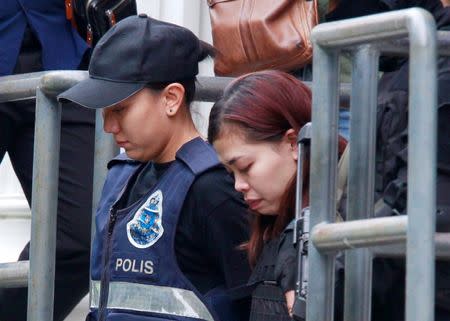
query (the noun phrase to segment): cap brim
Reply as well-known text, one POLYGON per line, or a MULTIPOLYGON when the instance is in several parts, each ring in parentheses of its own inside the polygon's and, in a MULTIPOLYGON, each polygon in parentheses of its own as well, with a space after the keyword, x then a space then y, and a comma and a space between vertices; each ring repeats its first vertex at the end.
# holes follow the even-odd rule
POLYGON ((139 91, 146 86, 142 83, 124 83, 92 78, 89 78, 84 80, 62 93, 57 97, 58 101, 63 102, 70 101, 85 107, 94 109, 110 107, 126 99, 139 91))

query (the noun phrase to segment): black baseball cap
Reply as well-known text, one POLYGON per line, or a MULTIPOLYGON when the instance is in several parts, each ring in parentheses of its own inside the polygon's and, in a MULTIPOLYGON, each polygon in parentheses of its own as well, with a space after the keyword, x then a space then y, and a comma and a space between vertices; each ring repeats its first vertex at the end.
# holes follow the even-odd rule
POLYGON ((93 51, 89 67, 89 78, 79 83, 58 96, 58 101, 71 101, 88 108, 103 108, 111 106, 135 94, 148 84, 157 83, 175 82, 194 78, 198 73, 198 62, 205 57, 200 41, 191 31, 183 27, 151 18, 144 14, 132 16, 120 21, 107 32, 100 40, 93 51))

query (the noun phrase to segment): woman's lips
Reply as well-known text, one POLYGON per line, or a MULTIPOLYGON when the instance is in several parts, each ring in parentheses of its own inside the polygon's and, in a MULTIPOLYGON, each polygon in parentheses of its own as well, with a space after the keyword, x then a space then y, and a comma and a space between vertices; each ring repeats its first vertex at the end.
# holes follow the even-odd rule
POLYGON ((261 202, 261 200, 259 199, 255 200, 246 200, 247 204, 249 205, 250 209, 255 210, 257 209, 261 202))

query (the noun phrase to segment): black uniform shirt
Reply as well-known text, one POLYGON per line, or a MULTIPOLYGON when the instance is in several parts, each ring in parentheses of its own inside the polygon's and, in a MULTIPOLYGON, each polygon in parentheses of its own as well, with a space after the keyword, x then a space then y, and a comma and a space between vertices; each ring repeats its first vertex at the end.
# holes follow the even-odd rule
MULTIPOLYGON (((223 167, 216 167, 197 177, 187 195, 179 219, 175 241, 175 251, 180 269, 199 291, 203 294, 217 286, 223 284, 238 297, 240 293, 247 293, 244 289, 250 274, 250 269, 245 252, 236 248, 249 239, 247 208, 239 193, 234 190, 232 179, 223 167)), ((171 165, 171 162, 162 164, 152 163, 145 165, 130 185, 127 199, 122 199, 124 206, 130 205, 145 195, 171 165)))

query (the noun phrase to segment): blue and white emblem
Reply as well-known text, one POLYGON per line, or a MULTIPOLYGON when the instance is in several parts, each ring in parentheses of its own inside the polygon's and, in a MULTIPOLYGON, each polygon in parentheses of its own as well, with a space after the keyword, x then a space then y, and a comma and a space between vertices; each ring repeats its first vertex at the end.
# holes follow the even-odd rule
POLYGON ((163 196, 161 190, 156 190, 137 211, 130 222, 127 223, 127 236, 132 245, 138 248, 147 248, 156 243, 163 234, 164 230, 162 224, 162 206, 163 196))

